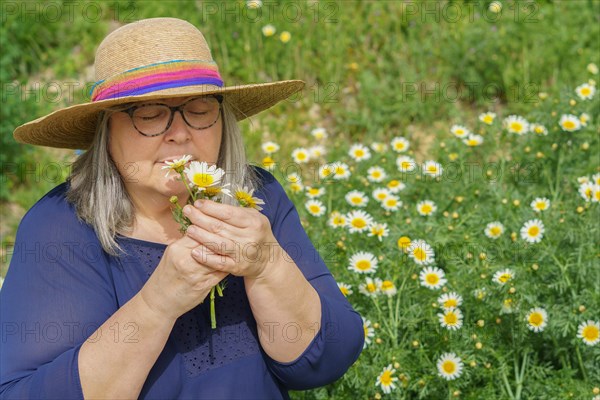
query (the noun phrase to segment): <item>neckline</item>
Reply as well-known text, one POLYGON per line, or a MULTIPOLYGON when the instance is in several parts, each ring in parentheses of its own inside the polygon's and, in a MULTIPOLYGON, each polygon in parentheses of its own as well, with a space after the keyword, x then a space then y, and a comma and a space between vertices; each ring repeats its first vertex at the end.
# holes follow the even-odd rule
POLYGON ((165 248, 169 245, 166 244, 157 242, 146 241, 146 240, 134 238, 118 234, 115 238, 119 241, 123 241, 135 243, 146 246, 146 247, 165 248))

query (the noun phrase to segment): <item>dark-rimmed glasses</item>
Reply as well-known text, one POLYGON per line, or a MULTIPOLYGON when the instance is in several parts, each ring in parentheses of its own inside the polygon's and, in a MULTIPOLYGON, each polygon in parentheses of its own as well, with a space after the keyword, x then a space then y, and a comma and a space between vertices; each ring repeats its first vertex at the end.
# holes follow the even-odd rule
POLYGON ((180 112, 185 123, 190 127, 197 130, 201 130, 209 128, 215 124, 219 119, 223 97, 219 95, 214 95, 210 96, 203 96, 190 99, 182 104, 172 107, 163 103, 147 103, 139 105, 134 105, 122 111, 129 115, 136 130, 141 134, 148 137, 154 137, 165 133, 170 127, 174 118, 175 112, 180 112))

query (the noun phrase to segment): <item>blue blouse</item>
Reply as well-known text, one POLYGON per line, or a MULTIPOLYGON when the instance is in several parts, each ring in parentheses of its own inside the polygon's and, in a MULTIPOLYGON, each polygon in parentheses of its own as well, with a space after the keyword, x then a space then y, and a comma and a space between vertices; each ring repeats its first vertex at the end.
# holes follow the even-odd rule
MULTIPOLYGON (((85 340, 98 340, 100 335, 110 335, 116 340, 135 340, 135 326, 112 328, 93 334, 105 321, 140 290, 159 263, 167 245, 124 237, 117 239, 127 253, 115 258, 104 252, 92 227, 77 218, 74 207, 64 199, 68 183, 63 183, 52 190, 33 206, 21 221, 10 265, 0 296, 1 347, 0 356, 0 399, 26 398, 83 399, 78 368, 78 353, 85 340)), ((217 329, 211 330, 208 300, 178 318, 162 352, 150 372, 140 394, 140 399, 276 399, 289 398, 287 390, 302 390, 325 385, 338 379, 358 357, 363 347, 364 336, 361 318, 341 293, 321 257, 305 233, 294 206, 277 180, 267 171, 256 167, 263 185, 255 195, 265 201, 263 212, 269 219, 274 235, 318 293, 322 307, 321 325, 315 327, 315 337, 305 351, 294 361, 285 364, 271 359, 261 348, 254 319, 241 277, 228 276, 224 296, 216 299, 217 329)), ((291 326, 284 330, 293 341, 299 327, 291 326)))

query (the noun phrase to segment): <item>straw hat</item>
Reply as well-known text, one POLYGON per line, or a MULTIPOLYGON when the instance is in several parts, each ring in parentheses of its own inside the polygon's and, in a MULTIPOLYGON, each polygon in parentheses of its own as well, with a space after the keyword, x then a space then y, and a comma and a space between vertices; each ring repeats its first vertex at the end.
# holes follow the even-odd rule
POLYGON ((297 80, 291 80, 236 86, 225 87, 204 36, 195 26, 186 21, 174 18, 153 18, 130 23, 114 31, 105 38, 97 49, 95 61, 95 83, 91 92, 91 102, 72 106, 59 110, 18 127, 13 134, 16 141, 37 145, 62 148, 85 149, 91 144, 100 112, 107 107, 117 104, 163 98, 220 93, 232 105, 237 119, 241 120, 273 106, 303 88, 304 82, 297 80))

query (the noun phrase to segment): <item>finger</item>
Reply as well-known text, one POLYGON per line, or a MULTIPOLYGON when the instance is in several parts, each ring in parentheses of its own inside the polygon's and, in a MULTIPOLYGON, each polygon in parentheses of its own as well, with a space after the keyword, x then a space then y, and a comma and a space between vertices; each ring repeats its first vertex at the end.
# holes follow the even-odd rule
POLYGON ((190 205, 186 205, 183 209, 184 215, 189 219, 191 223, 197 226, 210 233, 221 236, 227 236, 228 230, 229 229, 233 228, 227 221, 220 220, 202 212, 195 207, 190 205))
POLYGON ((204 214, 219 220, 224 221, 233 226, 240 228, 247 228, 253 226, 249 216, 255 213, 260 213, 256 210, 251 208, 238 207, 226 204, 219 203, 208 200, 197 200, 193 205, 204 214))
POLYGON ((215 253, 230 256, 235 252, 237 247, 239 247, 238 243, 225 237, 209 232, 197 225, 190 225, 187 230, 186 235, 190 237, 197 244, 193 247, 196 247, 201 244, 207 247, 215 253))
POLYGON ((217 271, 231 273, 235 275, 236 269, 237 264, 234 259, 228 256, 214 253, 208 248, 206 246, 200 245, 192 251, 192 256, 196 262, 201 263, 201 264, 217 271))

